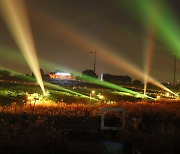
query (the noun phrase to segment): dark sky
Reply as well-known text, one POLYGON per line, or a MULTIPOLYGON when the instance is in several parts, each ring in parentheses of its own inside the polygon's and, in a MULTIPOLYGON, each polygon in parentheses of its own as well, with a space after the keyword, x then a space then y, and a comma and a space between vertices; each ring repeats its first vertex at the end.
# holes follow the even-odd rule
MULTIPOLYGON (((60 67, 52 67, 51 70, 41 66, 44 69, 45 73, 59 69, 59 70, 63 70, 63 66, 80 72, 86 69, 93 69, 93 55, 89 52, 93 51, 97 51, 97 57, 96 70, 98 74, 103 73, 108 73, 116 75, 124 75, 126 74, 136 79, 137 77, 127 70, 116 64, 114 64, 111 56, 104 56, 107 52, 118 57, 120 62, 122 57, 127 63, 138 68, 143 71, 144 67, 145 56, 144 52, 145 48, 147 33, 147 28, 142 24, 138 18, 138 15, 133 14, 127 6, 122 2, 125 0, 54 0, 26 0, 27 8, 38 56, 39 59, 44 59, 55 64, 60 67), (102 50, 106 48, 106 52, 102 50)), ((159 40, 158 36, 154 35, 155 37, 154 42, 155 46, 153 50, 154 51, 150 73, 154 78, 159 80, 162 82, 172 82, 173 80, 174 57, 167 52, 171 50, 159 40)), ((11 48, 17 50, 15 51, 19 50, 9 31, 1 18, 0 23, 0 46, 11 48)), ((31 71, 23 59, 21 64, 19 61, 7 61, 8 57, 2 55, 1 53, 0 65, 24 73, 30 73, 31 71)), ((174 0, 170 2, 168 7, 170 7, 179 20, 180 14, 178 11, 179 2, 174 0)), ((176 83, 180 78, 180 64, 177 59, 177 64, 176 83)))

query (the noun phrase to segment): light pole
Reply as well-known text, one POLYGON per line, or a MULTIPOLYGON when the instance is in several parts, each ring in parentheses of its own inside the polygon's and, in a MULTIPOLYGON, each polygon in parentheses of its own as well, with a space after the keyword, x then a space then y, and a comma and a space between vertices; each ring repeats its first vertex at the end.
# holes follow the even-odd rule
POLYGON ((175 86, 176 80, 176 52, 171 51, 173 54, 174 52, 174 67, 173 78, 173 82, 175 86))
POLYGON ((89 53, 94 54, 94 73, 95 71, 96 67, 95 69, 96 65, 96 56, 97 52, 96 51, 94 52, 92 51, 89 53))
POLYGON ((176 80, 175 81, 176 73, 176 54, 175 52, 174 61, 174 85, 177 83, 175 82, 176 80))
POLYGON ((174 68, 173 71, 174 69, 173 78, 173 82, 175 86, 176 82, 176 52, 171 51, 171 53, 174 53, 174 68))

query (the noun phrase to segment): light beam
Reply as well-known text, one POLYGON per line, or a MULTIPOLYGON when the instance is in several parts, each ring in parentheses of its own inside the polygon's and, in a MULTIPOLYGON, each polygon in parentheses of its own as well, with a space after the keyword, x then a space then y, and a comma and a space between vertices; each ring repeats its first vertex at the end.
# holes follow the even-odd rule
MULTIPOLYGON (((115 51, 111 48, 110 48, 103 44, 103 45, 99 42, 93 40, 93 38, 88 37, 79 32, 77 29, 74 29, 68 25, 62 22, 59 22, 49 17, 44 11, 43 13, 38 10, 39 11, 36 10, 32 11, 36 13, 35 15, 36 19, 41 20, 41 23, 37 22, 42 25, 44 26, 42 27, 48 27, 45 29, 50 29, 51 31, 49 32, 55 36, 57 40, 61 39, 61 37, 64 37, 71 41, 71 43, 79 46, 85 50, 83 51, 89 51, 89 49, 97 49, 95 50, 99 52, 97 53, 101 53, 101 58, 105 60, 107 62, 114 66, 124 70, 129 73, 138 77, 142 79, 144 79, 144 72, 139 69, 132 64, 124 58, 123 58, 122 54, 121 56, 114 53, 119 53, 117 52, 112 52, 115 51)), ((164 90, 176 95, 176 94, 166 87, 153 78, 151 77, 149 77, 149 82, 164 90)))
MULTIPOLYGON (((142 95, 141 93, 125 88, 121 86, 104 81, 104 82, 101 81, 96 79, 89 76, 84 76, 83 79, 89 82, 100 85, 104 87, 106 87, 120 91, 128 92, 129 93, 133 95, 140 96, 142 98, 148 98, 153 99, 153 98, 146 95, 142 95)), ((5 59, 11 61, 16 60, 12 58, 15 57, 17 58, 15 59, 20 59, 21 57, 21 55, 17 53, 13 52, 13 50, 9 48, 1 47, 0 45, 0 53, 5 54, 6 54, 7 59, 5 59)), ((40 59, 40 64, 41 62, 42 67, 48 70, 52 71, 52 69, 58 68, 60 67, 59 64, 56 64, 52 62, 42 59, 40 59)), ((55 87, 56 87, 56 89, 62 90, 73 93, 78 95, 82 95, 80 94, 72 92, 74 91, 69 91, 69 89, 64 88, 57 86, 51 84, 45 83, 45 85, 49 85, 55 87)), ((62 69, 67 71, 68 72, 74 72, 72 73, 81 76, 81 73, 70 69, 65 67, 63 67, 61 66, 62 69)), ((26 78, 33 79, 27 76, 21 76, 26 78)), ((15 71, 14 74, 17 74, 15 71)), ((19 63, 21 62, 20 60, 19 63)), ((23 64, 22 62, 21 64, 23 64)), ((12 70, 11 71, 12 73, 12 70)))
POLYGON ((150 69, 151 65, 152 57, 154 50, 154 33, 152 28, 149 28, 149 30, 147 36, 147 41, 145 49, 145 59, 144 57, 145 61, 145 67, 144 82, 144 95, 146 94, 148 79, 150 75, 150 69))
POLYGON ((0 5, 4 19, 15 40, 18 45, 28 64, 35 76, 37 80, 37 81, 41 88, 43 92, 44 94, 45 92, 44 87, 42 79, 40 72, 40 69, 36 53, 36 51, 33 40, 32 33, 30 27, 26 10, 25 4, 23 0, 0 0, 0 5))

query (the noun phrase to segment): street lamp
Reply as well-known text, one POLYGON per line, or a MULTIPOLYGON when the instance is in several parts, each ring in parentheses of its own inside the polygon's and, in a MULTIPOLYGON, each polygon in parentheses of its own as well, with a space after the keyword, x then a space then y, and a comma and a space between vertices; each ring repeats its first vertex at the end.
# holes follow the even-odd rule
POLYGON ((89 53, 94 54, 94 72, 95 72, 96 60, 96 56, 97 52, 96 51, 94 52, 92 51, 89 53))
POLYGON ((92 96, 96 95, 95 94, 95 91, 93 89, 90 94, 90 104, 91 102, 92 96))
POLYGON ((90 92, 93 94, 95 94, 95 91, 93 90, 90 92))

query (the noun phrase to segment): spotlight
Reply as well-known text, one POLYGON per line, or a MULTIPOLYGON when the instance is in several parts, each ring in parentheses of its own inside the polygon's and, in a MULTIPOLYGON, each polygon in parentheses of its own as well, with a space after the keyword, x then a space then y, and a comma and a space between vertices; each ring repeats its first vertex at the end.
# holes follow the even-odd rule
POLYGON ((161 98, 160 97, 158 94, 156 98, 157 100, 161 98))
POLYGON ((50 91, 44 91, 43 94, 44 97, 46 97, 50 95, 49 92, 50 91))
POLYGON ((95 94, 95 91, 93 90, 90 92, 93 94, 95 94))
POLYGON ((169 97, 170 95, 168 91, 166 94, 166 97, 169 97))

